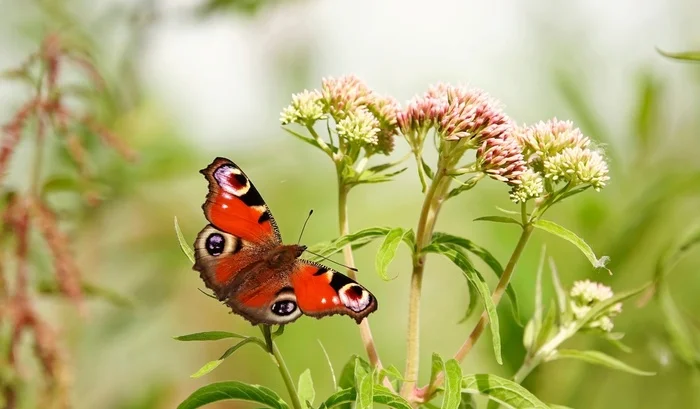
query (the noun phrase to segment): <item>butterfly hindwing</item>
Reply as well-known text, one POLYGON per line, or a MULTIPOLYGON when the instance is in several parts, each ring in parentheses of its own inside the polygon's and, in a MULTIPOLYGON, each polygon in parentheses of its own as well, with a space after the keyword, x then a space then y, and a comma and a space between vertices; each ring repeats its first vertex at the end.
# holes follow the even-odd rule
POLYGON ((270 242, 281 243, 281 238, 275 221, 267 205, 253 184, 241 169, 234 163, 227 159, 218 157, 206 168, 199 172, 205 175, 209 183, 209 192, 203 207, 205 216, 211 224, 224 231, 252 243, 261 243, 270 242))
POLYGON ((319 318, 327 315, 340 314, 347 315, 353 318, 358 322, 377 309, 377 301, 373 294, 354 280, 321 264, 299 259, 296 263, 291 273, 291 281, 297 301, 298 306, 305 315, 313 316, 319 318))

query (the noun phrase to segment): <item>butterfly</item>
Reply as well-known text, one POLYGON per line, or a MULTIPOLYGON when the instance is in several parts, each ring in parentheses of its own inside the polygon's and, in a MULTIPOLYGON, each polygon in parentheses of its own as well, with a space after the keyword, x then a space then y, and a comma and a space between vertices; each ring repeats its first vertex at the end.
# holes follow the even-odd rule
POLYGON ((283 245, 278 227, 266 203, 243 171, 229 159, 218 157, 201 172, 208 181, 208 194, 202 208, 209 224, 198 233, 194 246, 196 259, 193 269, 199 272, 206 286, 235 313, 241 316, 253 324, 285 324, 295 321, 303 314, 318 318, 335 314, 347 315, 355 319, 358 324, 368 315, 377 309, 377 300, 369 291, 352 279, 321 264, 299 258, 306 249, 303 245, 283 245))

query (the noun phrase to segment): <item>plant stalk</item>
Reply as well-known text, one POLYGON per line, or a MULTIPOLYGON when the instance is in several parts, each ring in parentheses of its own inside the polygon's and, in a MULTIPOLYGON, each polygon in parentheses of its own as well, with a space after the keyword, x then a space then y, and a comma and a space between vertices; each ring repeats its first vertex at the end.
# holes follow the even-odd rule
MULTIPOLYGON (((361 338, 369 360, 372 366, 381 370, 382 366, 373 338, 370 326, 367 317, 359 325, 361 338)), ((339 221, 340 235, 343 236, 350 234, 348 215, 348 210, 347 201, 350 187, 344 184, 340 179, 340 173, 337 181, 339 190, 338 197, 338 203, 339 207, 338 211, 339 221)), ((348 244, 343 248, 344 262, 349 267, 355 267, 351 244, 348 244)), ((347 273, 349 277, 355 280, 356 276, 354 271, 348 269, 347 273)))
POLYGON ((302 404, 288 368, 276 344, 272 339, 270 327, 266 325, 262 325, 261 327, 266 343, 269 348, 269 353, 272 359, 277 366, 286 388, 292 401, 293 409, 304 409, 305 405, 302 404))
POLYGON ((419 365, 420 311, 420 304, 422 281, 425 264, 425 254, 421 254, 421 250, 429 244, 433 233, 438 214, 441 208, 451 181, 446 175, 445 169, 441 167, 437 171, 425 196, 417 228, 416 239, 416 248, 414 254, 409 299, 406 365, 404 375, 405 381, 402 387, 401 394, 409 400, 414 391, 418 376, 419 365))

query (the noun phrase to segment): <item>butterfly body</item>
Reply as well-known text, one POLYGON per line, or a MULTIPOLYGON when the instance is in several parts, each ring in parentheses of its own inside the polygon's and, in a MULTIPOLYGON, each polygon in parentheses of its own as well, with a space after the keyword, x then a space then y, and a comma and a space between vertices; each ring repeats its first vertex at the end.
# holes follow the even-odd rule
POLYGON ((205 216, 210 223, 198 234, 195 244, 196 261, 194 266, 209 289, 235 312, 254 324, 285 324, 295 320, 304 314, 319 318, 327 315, 340 314, 349 315, 358 322, 377 309, 377 301, 370 292, 350 278, 323 265, 299 258, 307 248, 302 245, 283 245, 277 225, 268 207, 248 178, 237 165, 225 158, 216 158, 209 166, 201 171, 209 182, 209 192, 203 207, 205 216))

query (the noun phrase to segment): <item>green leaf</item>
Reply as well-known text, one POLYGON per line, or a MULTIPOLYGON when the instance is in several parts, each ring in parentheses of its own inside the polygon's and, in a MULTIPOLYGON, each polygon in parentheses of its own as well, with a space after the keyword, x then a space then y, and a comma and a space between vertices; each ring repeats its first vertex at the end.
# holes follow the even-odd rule
POLYGON ((336 376, 332 363, 328 354, 325 348, 319 339, 318 342, 321 348, 326 359, 327 364, 328 364, 333 384, 333 389, 337 391, 338 387, 336 376))
MULTIPOLYGON (((134 302, 127 297, 111 289, 86 282, 82 282, 81 287, 82 293, 87 296, 96 298, 100 298, 118 307, 131 308, 135 306, 134 302)), ((37 291, 42 294, 51 295, 58 295, 63 294, 55 281, 42 280, 37 283, 37 291)))
POLYGON ((534 334, 538 334, 543 324, 542 314, 543 310, 542 295, 542 275, 544 267, 544 262, 546 254, 546 246, 543 245, 541 252, 540 260, 538 266, 536 274, 535 295, 535 308, 533 317, 533 321, 534 329, 533 327, 534 334))
POLYGON ((342 389, 328 397, 320 406, 319 409, 329 409, 341 405, 346 406, 350 406, 351 403, 355 402, 357 394, 355 387, 351 387, 346 389, 342 389))
POLYGON ((320 148, 320 146, 316 140, 312 138, 305 136, 290 129, 286 127, 282 127, 282 129, 290 134, 303 141, 317 148, 320 148))
POLYGON ((413 235, 413 231, 411 229, 393 228, 387 234, 377 253, 375 263, 375 267, 379 275, 383 280, 388 281, 392 279, 388 274, 388 267, 395 257, 399 244, 403 241, 405 242, 404 238, 408 235, 413 235))
POLYGON ((197 371, 189 377, 193 378, 197 378, 202 376, 210 372, 216 368, 227 358, 231 355, 237 350, 243 346, 250 343, 254 343, 256 344, 265 350, 266 349, 262 341, 254 337, 248 337, 226 350, 218 360, 208 362, 197 371))
POLYGON ((244 339, 248 337, 242 335, 230 332, 220 331, 209 331, 207 332, 202 332, 185 335, 174 337, 175 340, 184 341, 208 341, 226 339, 231 338, 235 338, 244 339))
POLYGON ((343 368, 338 382, 338 386, 343 389, 345 389, 356 386, 356 378, 355 380, 356 368, 355 370, 356 365, 360 365, 365 374, 371 372, 371 367, 369 363, 362 358, 356 355, 352 355, 348 361, 343 368))
POLYGON ((554 301, 551 301, 550 306, 535 339, 533 350, 537 350, 547 342, 556 330, 556 324, 557 310, 554 304, 554 301))
POLYGON ((338 238, 330 242, 319 243, 313 246, 309 247, 310 251, 326 257, 341 251, 346 245, 351 244, 353 249, 359 248, 371 242, 379 237, 387 236, 385 235, 392 229, 388 227, 370 227, 338 238))
POLYGON ((297 392, 301 402, 309 404, 309 408, 313 404, 315 397, 315 391, 312 378, 310 373, 310 369, 306 369, 300 376, 298 382, 297 392))
POLYGON ((432 180, 434 177, 434 173, 430 167, 425 161, 422 157, 420 159, 423 171, 428 177, 428 178, 432 180))
POLYGON ((551 273, 553 287, 554 287, 557 304, 560 315, 560 319, 562 322, 568 320, 568 314, 570 313, 568 305, 568 296, 561 283, 558 272, 554 260, 551 256, 549 259, 549 265, 551 273))
POLYGON ((482 276, 474 267, 465 255, 459 251, 443 244, 437 243, 432 243, 423 250, 425 253, 436 253, 444 255, 460 268, 465 276, 473 286, 477 288, 481 300, 484 305, 491 324, 490 327, 492 335, 492 340, 495 356, 498 363, 502 365, 501 346, 498 317, 495 305, 493 301, 487 284, 482 276))
POLYGON ((660 101, 660 84, 651 73, 647 72, 641 76, 639 84, 639 94, 636 99, 638 103, 632 124, 632 129, 634 129, 634 135, 642 148, 648 148, 652 138, 657 132, 656 124, 659 116, 661 106, 660 101))
POLYGON ((182 251, 194 265, 195 262, 194 251, 187 243, 181 230, 176 216, 174 219, 174 224, 177 237, 182 251))
POLYGON ((581 319, 576 321, 572 329, 572 332, 576 332, 590 322, 595 319, 604 311, 616 304, 641 293, 651 286, 654 282, 649 282, 635 289, 626 291, 616 294, 612 297, 598 303, 593 306, 586 316, 581 319))
POLYGON ((538 220, 533 223, 534 226, 566 240, 573 244, 582 252, 595 268, 605 268, 605 266, 609 260, 609 258, 604 256, 599 259, 595 255, 592 249, 585 241, 569 230, 553 222, 545 220, 538 220))
POLYGON ((429 385, 433 385, 438 375, 444 368, 444 363, 440 355, 436 353, 433 353, 431 359, 431 370, 430 374, 429 385))
POLYGON ((522 226, 521 222, 513 218, 505 216, 485 216, 474 219, 474 221, 489 221, 499 223, 516 224, 522 226))
POLYGON ((700 62, 700 51, 673 52, 667 52, 657 48, 657 52, 664 56, 669 58, 678 60, 696 62, 700 62))
POLYGON ((356 401, 356 409, 368 409, 372 408, 373 398, 373 391, 374 383, 372 377, 372 373, 368 374, 364 374, 358 381, 357 389, 358 391, 356 401))
POLYGON ((222 363, 225 361, 222 359, 212 361, 208 362, 204 365, 197 371, 191 375, 189 376, 192 378, 198 378, 212 371, 216 368, 222 363))
POLYGON ((631 353, 633 349, 621 342, 621 340, 624 336, 624 333, 606 333, 603 338, 622 351, 626 353, 631 353))
POLYGON ((681 312, 674 302, 668 289, 664 286, 659 290, 658 297, 659 303, 665 317, 664 324, 669 335, 671 347, 676 355, 686 363, 691 366, 700 367, 700 352, 695 345, 693 336, 688 325, 681 312))
POLYGON ((463 182, 453 176, 453 180, 454 180, 461 185, 453 189, 448 193, 447 197, 448 199, 457 196, 462 193, 466 191, 471 190, 483 177, 483 173, 478 175, 470 178, 463 182))
POLYGON ((494 400, 509 408, 518 409, 548 409, 548 407, 535 396, 522 386, 512 381, 490 374, 476 374, 472 375, 467 375, 463 378, 462 385, 464 391, 470 393, 479 393, 487 396, 489 399, 494 400))
POLYGON ((402 397, 392 392, 387 388, 381 385, 374 385, 374 393, 373 398, 374 402, 386 405, 396 409, 412 409, 412 406, 402 397))
POLYGON ((461 398, 462 370, 459 363, 454 359, 450 359, 444 363, 445 377, 445 389, 441 409, 456 409, 460 406, 461 398))
MULTIPOLYGON (((432 241, 444 244, 453 244, 462 248, 478 257, 487 264, 500 280, 503 273, 503 268, 500 263, 489 251, 469 240, 464 238, 446 233, 437 232, 433 234, 432 241)), ((510 282, 506 288, 506 294, 510 301, 512 309, 512 314, 516 322, 522 326, 522 322, 520 318, 519 305, 516 293, 510 282)), ((476 305, 477 298, 472 286, 470 288, 470 301, 466 316, 462 321, 466 320, 476 305)))
POLYGON ((474 398, 472 394, 462 392, 461 395, 461 400, 459 405, 459 409, 478 409, 478 407, 474 398))
POLYGON ((225 400, 240 400, 258 403, 270 408, 277 409, 288 409, 289 407, 285 401, 272 390, 263 386, 257 385, 252 385, 236 381, 225 381, 211 384, 198 389, 182 402, 177 409, 195 409, 214 402, 225 400))
POLYGON ((614 369, 636 375, 645 376, 652 376, 656 373, 637 369, 602 352, 590 350, 591 351, 569 350, 557 350, 552 355, 547 358, 547 361, 551 361, 563 359, 574 359, 614 369))

